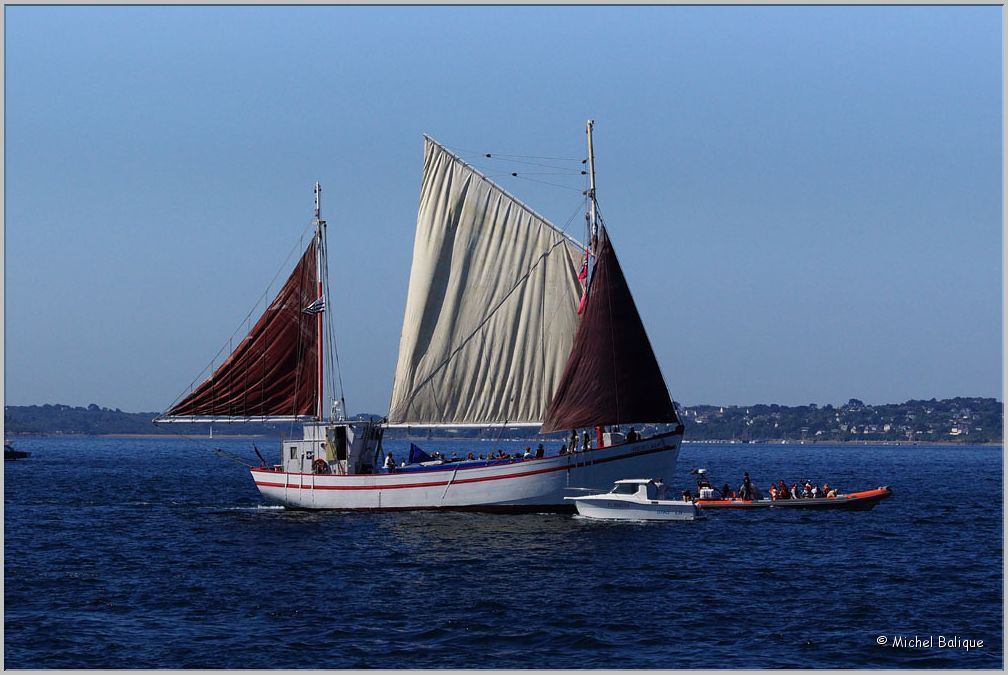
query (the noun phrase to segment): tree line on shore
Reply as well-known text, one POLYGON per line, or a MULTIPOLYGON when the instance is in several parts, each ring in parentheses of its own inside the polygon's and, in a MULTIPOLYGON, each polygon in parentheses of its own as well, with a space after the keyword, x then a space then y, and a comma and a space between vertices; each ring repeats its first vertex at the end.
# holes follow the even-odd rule
MULTIPOLYGON (((841 406, 823 405, 789 406, 762 404, 747 406, 680 406, 688 440, 756 442, 769 441, 938 441, 972 443, 1001 442, 1003 437, 1003 405, 994 398, 959 397, 950 399, 911 400, 900 404, 867 405, 856 398, 841 406)), ((24 406, 5 406, 5 432, 15 434, 210 434, 210 425, 153 425, 156 412, 131 413, 92 404, 82 407, 54 404, 24 406)), ((215 424, 215 433, 277 436, 290 433, 290 425, 215 424)), ((459 429, 451 436, 464 437, 486 435, 482 429, 459 429)), ((637 429, 646 433, 667 430, 662 426, 647 425, 637 429)), ((360 414, 354 417, 378 419, 377 415, 360 414)), ((506 437, 518 437, 507 432, 506 437)))

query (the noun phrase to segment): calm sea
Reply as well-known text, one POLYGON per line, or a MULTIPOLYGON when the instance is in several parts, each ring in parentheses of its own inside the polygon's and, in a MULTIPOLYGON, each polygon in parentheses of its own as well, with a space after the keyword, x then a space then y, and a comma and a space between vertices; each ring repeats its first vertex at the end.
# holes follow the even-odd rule
MULTIPOLYGON (((770 480, 808 478, 850 490, 890 484, 895 495, 869 512, 802 513, 798 512, 716 513, 696 522, 649 524, 595 522, 566 515, 488 515, 468 513, 295 513, 265 505, 244 468, 210 453, 215 446, 253 459, 249 440, 19 438, 14 445, 33 454, 28 460, 5 462, 4 567, 5 668, 559 668, 891 667, 1000 668, 1003 663, 1002 447, 684 445, 673 486, 690 487, 688 469, 706 466, 716 482, 737 485, 744 470, 762 487, 770 480)), ((464 449, 464 444, 426 442, 425 449, 464 449)), ((258 442, 270 461, 278 454, 275 442, 258 442)))

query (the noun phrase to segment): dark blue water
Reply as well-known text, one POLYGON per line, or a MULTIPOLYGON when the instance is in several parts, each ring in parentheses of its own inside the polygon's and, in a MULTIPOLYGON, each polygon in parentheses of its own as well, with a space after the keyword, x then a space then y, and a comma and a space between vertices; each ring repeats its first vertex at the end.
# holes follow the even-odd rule
POLYGON ((896 495, 869 512, 783 512, 713 513, 704 521, 656 524, 606 523, 559 515, 489 515, 466 513, 305 513, 265 507, 243 467, 208 454, 214 445, 252 457, 249 440, 35 438, 19 440, 15 446, 33 453, 27 461, 5 462, 5 666, 9 668, 552 668, 885 667, 1000 668, 1002 664, 1002 451, 1000 447, 685 445, 674 487, 689 487, 688 469, 705 465, 718 485, 748 470, 759 486, 783 477, 789 483, 806 477, 850 490, 892 484, 896 495), (892 648, 894 636, 932 638, 933 647, 892 648), (939 637, 984 641, 978 649, 938 647, 939 637))

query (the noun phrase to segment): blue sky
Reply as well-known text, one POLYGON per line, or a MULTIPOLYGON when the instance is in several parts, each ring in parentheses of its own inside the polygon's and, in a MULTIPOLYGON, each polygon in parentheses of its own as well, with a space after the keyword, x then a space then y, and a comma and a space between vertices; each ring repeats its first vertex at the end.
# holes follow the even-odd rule
MULTIPOLYGON (((322 181, 343 379, 350 411, 387 412, 408 279, 425 131, 452 149, 563 157, 584 156, 584 120, 594 117, 599 201, 673 396, 680 403, 842 403, 853 396, 874 403, 947 396, 1002 396, 1002 58, 1001 7, 5 7, 5 13, 5 395, 7 404, 99 404, 134 411, 163 410, 181 393, 242 321, 312 218, 312 183, 322 181)), ((562 188, 505 176, 504 186, 561 226, 581 204, 577 178, 562 188)))

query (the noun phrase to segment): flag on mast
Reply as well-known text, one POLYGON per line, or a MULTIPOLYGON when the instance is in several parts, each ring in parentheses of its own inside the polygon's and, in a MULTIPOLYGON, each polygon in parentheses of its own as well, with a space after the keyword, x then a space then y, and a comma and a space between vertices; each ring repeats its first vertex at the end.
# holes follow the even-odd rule
POLYGON ((302 310, 306 314, 318 314, 325 311, 325 300, 324 296, 321 296, 302 310))

